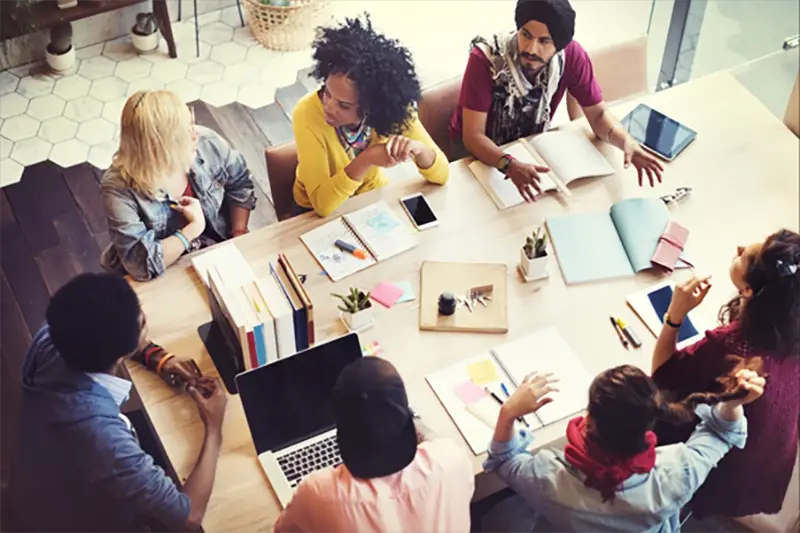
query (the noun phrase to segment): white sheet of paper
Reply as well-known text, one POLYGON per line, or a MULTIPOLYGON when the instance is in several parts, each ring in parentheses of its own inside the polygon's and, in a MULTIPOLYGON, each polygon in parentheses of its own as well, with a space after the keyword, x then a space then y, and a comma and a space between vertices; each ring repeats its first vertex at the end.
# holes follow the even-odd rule
POLYGON ((614 174, 614 169, 599 151, 581 131, 552 131, 535 136, 530 143, 562 181, 567 184, 576 179, 614 174))
POLYGON ((363 208, 347 214, 343 216, 375 257, 380 261, 401 253, 417 245, 417 240, 406 217, 400 218, 393 212, 385 201, 379 201, 363 208))
POLYGON ((366 259, 360 259, 349 253, 338 249, 335 245, 336 240, 341 240, 355 246, 362 247, 342 218, 338 218, 329 222, 302 235, 301 239, 333 281, 337 281, 366 268, 376 263, 375 259, 367 253, 366 259))
POLYGON ((216 266, 225 283, 240 286, 255 279, 253 272, 236 245, 231 242, 219 245, 206 252, 192 257, 191 262, 197 274, 206 286, 208 286, 208 278, 207 271, 210 266, 216 266))

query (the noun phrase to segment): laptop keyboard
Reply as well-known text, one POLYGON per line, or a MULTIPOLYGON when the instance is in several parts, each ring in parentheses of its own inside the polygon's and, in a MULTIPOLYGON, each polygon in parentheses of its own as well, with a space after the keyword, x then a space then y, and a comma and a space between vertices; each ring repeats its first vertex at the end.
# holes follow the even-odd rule
POLYGON ((301 481, 311 473, 317 470, 331 466, 336 466, 342 462, 335 434, 327 438, 277 458, 278 463, 285 475, 291 487, 295 488, 301 481))

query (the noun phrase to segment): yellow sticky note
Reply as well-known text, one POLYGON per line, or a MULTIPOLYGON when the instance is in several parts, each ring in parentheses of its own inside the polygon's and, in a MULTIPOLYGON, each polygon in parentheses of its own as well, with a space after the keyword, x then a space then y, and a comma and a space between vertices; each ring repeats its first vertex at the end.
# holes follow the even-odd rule
POLYGON ((469 364, 467 368, 467 372, 471 380, 477 385, 482 385, 499 380, 495 365, 488 359, 469 364))

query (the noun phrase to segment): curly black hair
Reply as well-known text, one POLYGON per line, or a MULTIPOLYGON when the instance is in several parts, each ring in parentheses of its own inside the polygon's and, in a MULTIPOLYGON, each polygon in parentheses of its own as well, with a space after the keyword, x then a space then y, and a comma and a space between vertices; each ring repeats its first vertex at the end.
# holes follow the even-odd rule
POLYGON ((413 114, 414 107, 420 96, 421 89, 410 52, 396 40, 375 32, 368 14, 364 14, 363 18, 348 18, 339 26, 318 28, 318 36, 313 45, 314 66, 312 75, 323 83, 331 75, 345 75, 354 82, 359 92, 359 107, 367 125, 380 135, 401 134, 406 130, 413 114))

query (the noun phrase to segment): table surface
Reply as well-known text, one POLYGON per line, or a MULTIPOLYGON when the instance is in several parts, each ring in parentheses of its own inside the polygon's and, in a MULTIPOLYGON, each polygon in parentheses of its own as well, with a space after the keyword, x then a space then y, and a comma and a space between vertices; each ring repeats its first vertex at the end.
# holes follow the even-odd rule
MULTIPOLYGON (((419 233, 419 247, 336 283, 330 282, 297 237, 324 222, 311 213, 257 231, 234 241, 258 276, 266 276, 278 252, 286 254, 298 272, 308 274, 306 286, 314 302, 318 342, 344 334, 334 300, 328 295, 354 285, 367 290, 386 280, 409 280, 419 295, 419 269, 423 260, 507 263, 509 279, 508 299, 509 329, 506 335, 426 332, 418 330, 419 301, 376 310, 376 327, 360 335, 363 344, 377 340, 404 379, 412 405, 432 431, 458 442, 472 459, 476 475, 481 473, 482 456, 474 456, 424 378, 427 374, 500 344, 554 325, 592 373, 623 363, 635 364, 648 371, 655 340, 625 303, 625 296, 659 280, 655 273, 604 282, 565 286, 556 260, 549 263, 550 278, 543 283, 523 284, 516 270, 523 238, 552 215, 604 211, 617 201, 636 196, 657 197, 683 186, 693 187, 692 195, 671 209, 675 219, 691 229, 689 243, 698 274, 713 274, 714 287, 696 315, 712 328, 718 307, 735 293, 727 273, 736 245, 759 241, 782 226, 798 230, 798 139, 731 75, 720 73, 612 107, 619 118, 642 101, 700 132, 695 142, 666 168, 662 186, 638 188, 635 168, 622 170, 622 154, 613 147, 594 141, 618 172, 612 177, 572 182, 573 196, 553 195, 500 213, 462 160, 450 164, 451 178, 445 187, 432 186, 419 179, 400 179, 384 188, 350 199, 337 215, 385 198, 399 216, 405 217, 397 199, 412 192, 423 191, 441 221, 438 228, 419 233), (644 342, 642 349, 625 351, 607 320, 610 312, 630 322, 644 342)), ((214 488, 203 525, 206 531, 270 531, 281 509, 258 462, 239 397, 230 395, 223 429, 224 435, 214 488)), ((195 330, 211 318, 203 286, 185 259, 154 281, 134 285, 148 319, 151 338, 176 354, 193 357, 206 375, 216 375, 216 370, 195 330)), ((187 395, 176 395, 159 378, 130 362, 128 369, 151 421, 178 476, 184 481, 192 470, 203 439, 203 426, 193 402, 187 395)), ((537 431, 537 444, 553 443, 563 435, 566 420, 537 431)), ((563 127, 581 129, 594 139, 584 119, 563 127)), ((680 271, 673 278, 679 281, 690 274, 680 271)))

